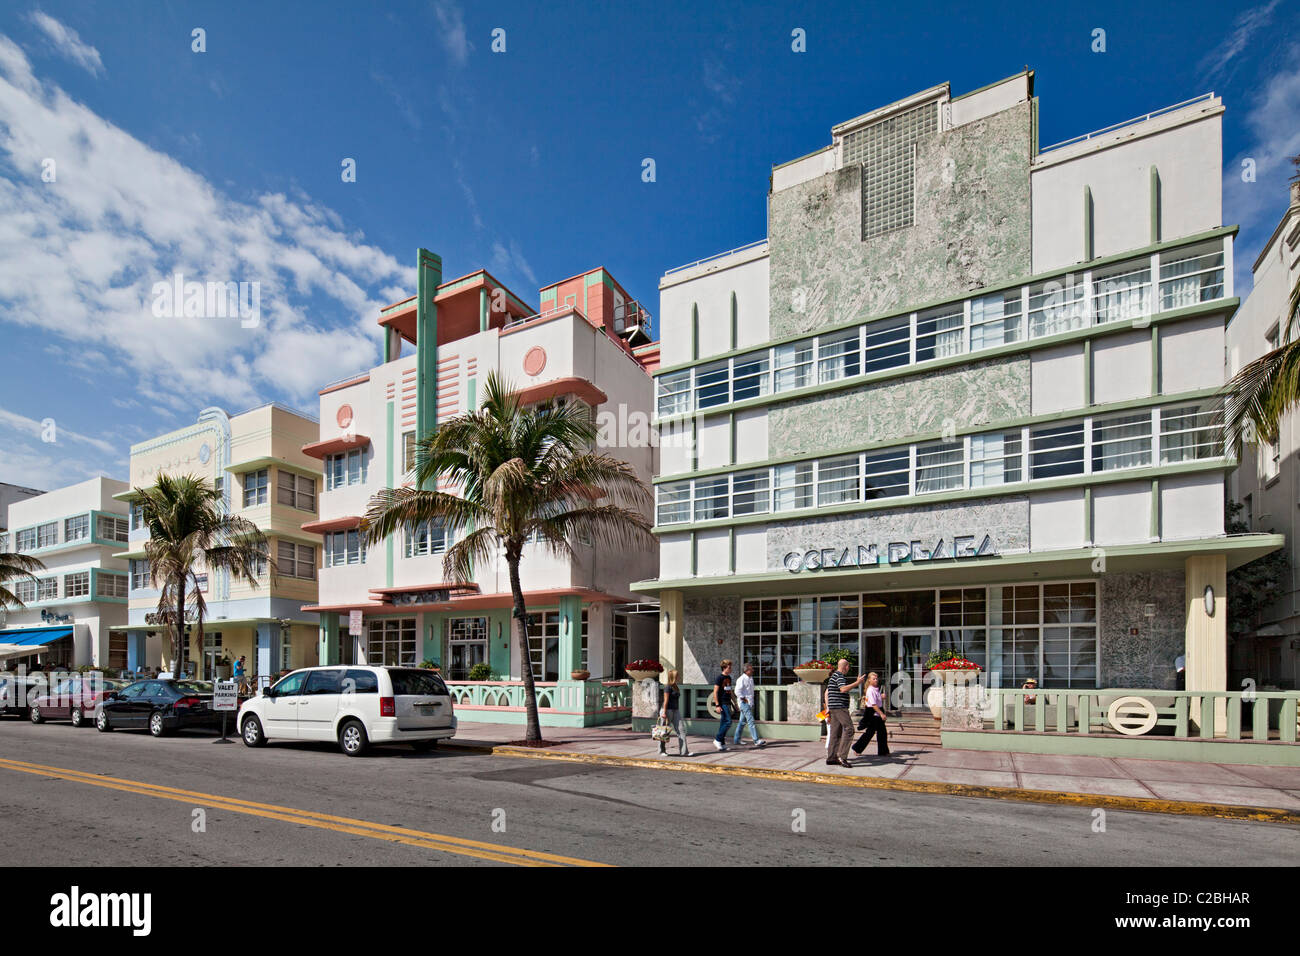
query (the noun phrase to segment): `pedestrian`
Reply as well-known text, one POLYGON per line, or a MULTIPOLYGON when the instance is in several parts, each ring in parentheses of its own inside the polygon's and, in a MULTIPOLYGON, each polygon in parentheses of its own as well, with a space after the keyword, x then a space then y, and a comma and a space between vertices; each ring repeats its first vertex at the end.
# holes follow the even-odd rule
POLYGON ((848 759, 848 752, 852 741, 853 725, 849 715, 849 691, 861 685, 865 678, 861 676, 851 682, 847 678, 850 665, 847 659, 842 658, 825 684, 825 709, 827 713, 828 735, 826 764, 831 765, 838 764, 850 769, 852 765, 848 759))
POLYGON ((857 729, 865 731, 852 748, 856 754, 861 755, 873 736, 877 734, 878 756, 886 756, 890 754, 885 723, 886 718, 883 706, 883 696, 879 684, 879 675, 872 671, 868 676, 868 684, 864 692, 863 713, 857 729))
POLYGON ((732 680, 730 675, 732 664, 731 660, 725 659, 721 661, 720 673, 714 678, 710 701, 716 706, 719 716, 719 729, 714 739, 715 747, 718 751, 726 751, 726 735, 732 721, 731 702, 731 690, 732 680))
POLYGON ((1181 691, 1185 690, 1185 675, 1186 655, 1178 655, 1175 660, 1175 669, 1176 673, 1175 680, 1176 685, 1175 689, 1181 691))
POLYGON ((766 741, 759 738, 754 716, 755 692, 752 663, 746 663, 743 668, 743 672, 737 681, 735 687, 735 694, 740 710, 734 737, 734 745, 741 746, 743 730, 747 727, 755 747, 765 746, 766 741))
MULTIPOLYGON (((680 689, 678 685, 678 670, 670 669, 666 676, 667 682, 663 690, 661 710, 661 721, 674 729, 678 739, 679 756, 691 756, 687 742, 685 722, 681 715, 680 704, 680 689)), ((660 740, 659 753, 666 755, 666 740, 660 740)))

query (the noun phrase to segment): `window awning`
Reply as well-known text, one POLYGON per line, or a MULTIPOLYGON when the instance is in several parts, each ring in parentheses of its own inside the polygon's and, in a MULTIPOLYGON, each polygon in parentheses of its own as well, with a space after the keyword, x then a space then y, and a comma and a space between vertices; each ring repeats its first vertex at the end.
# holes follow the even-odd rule
POLYGON ((344 452, 370 444, 370 438, 364 435, 348 434, 333 438, 304 445, 301 449, 302 453, 313 458, 322 459, 328 455, 344 452))
POLYGON ((73 627, 50 627, 46 628, 17 628, 0 630, 0 645, 29 646, 47 644, 65 637, 71 637, 73 633, 73 627))

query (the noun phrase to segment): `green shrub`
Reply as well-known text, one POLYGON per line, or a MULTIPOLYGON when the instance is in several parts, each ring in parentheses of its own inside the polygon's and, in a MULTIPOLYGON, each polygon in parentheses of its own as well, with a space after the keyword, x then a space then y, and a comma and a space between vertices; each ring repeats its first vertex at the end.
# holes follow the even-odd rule
POLYGON ((835 667, 841 659, 845 659, 849 661, 851 671, 856 668, 858 661, 858 656, 856 652, 847 648, 837 648, 828 651, 822 655, 821 660, 835 667))
POLYGON ((474 665, 469 671, 468 678, 471 681, 484 681, 491 680, 493 676, 490 665, 484 662, 481 662, 474 665))

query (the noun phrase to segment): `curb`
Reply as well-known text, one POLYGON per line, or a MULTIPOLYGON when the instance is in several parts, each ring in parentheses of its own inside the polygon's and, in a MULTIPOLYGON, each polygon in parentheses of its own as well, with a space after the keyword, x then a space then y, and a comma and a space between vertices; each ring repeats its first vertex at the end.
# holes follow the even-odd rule
POLYGON ((1300 811, 1271 808, 1059 791, 1031 790, 1004 787, 840 775, 810 771, 794 771, 716 764, 691 764, 654 759, 539 749, 506 745, 457 744, 447 741, 445 752, 452 750, 471 753, 693 773, 742 776, 764 780, 1006 800, 1047 805, 1065 805, 1175 815, 1209 817, 1245 821, 1300 825, 1300 811))

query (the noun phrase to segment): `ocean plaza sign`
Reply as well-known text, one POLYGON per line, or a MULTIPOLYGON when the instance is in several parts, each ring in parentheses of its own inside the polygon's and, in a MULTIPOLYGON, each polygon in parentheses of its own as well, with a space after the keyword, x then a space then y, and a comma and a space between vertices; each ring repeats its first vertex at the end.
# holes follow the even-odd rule
POLYGON ((832 547, 814 548, 786 553, 781 561, 785 569, 792 573, 853 567, 870 568, 885 564, 892 566, 908 563, 914 564, 943 559, 967 559, 995 556, 999 553, 990 533, 980 535, 958 535, 948 539, 941 537, 931 544, 919 539, 907 541, 892 541, 883 545, 874 544, 839 545, 832 547))

